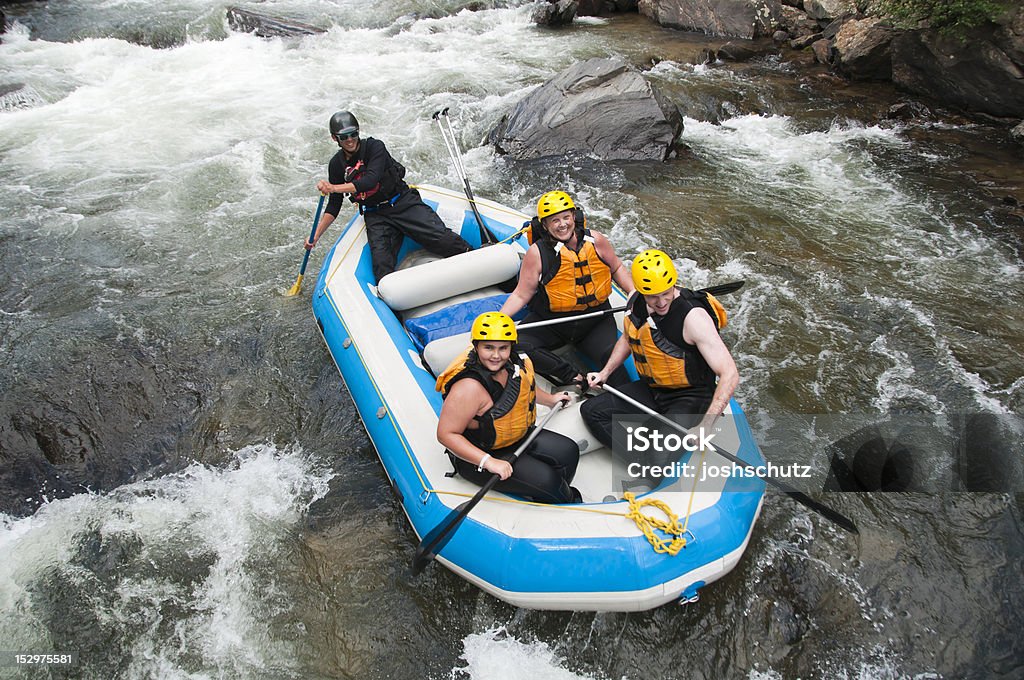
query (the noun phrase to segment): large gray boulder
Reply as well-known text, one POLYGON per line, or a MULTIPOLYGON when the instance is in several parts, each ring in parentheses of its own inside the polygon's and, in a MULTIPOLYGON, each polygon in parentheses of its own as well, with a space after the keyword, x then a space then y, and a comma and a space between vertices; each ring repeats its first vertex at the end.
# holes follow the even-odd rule
POLYGON ((780 24, 782 29, 786 30, 789 34, 790 38, 795 39, 803 38, 820 32, 820 27, 817 21, 811 18, 804 12, 792 6, 784 5, 780 7, 780 24))
POLYGON ((967 40, 944 36, 936 31, 919 30, 902 33, 895 36, 892 42, 892 80, 898 87, 914 93, 928 96, 947 104, 966 110, 1001 117, 1024 118, 1024 68, 996 43, 1001 37, 990 26, 974 32, 967 40))
POLYGON ((578 6, 577 0, 542 0, 536 4, 532 16, 532 21, 538 25, 557 26, 570 25, 577 14, 578 6))
POLYGON ((619 58, 596 58, 575 64, 545 83, 518 103, 512 112, 504 117, 488 136, 498 151, 520 159, 532 159, 548 156, 582 154, 605 160, 665 160, 674 149, 674 143, 683 127, 682 119, 676 106, 667 101, 643 76, 638 70, 619 58))
POLYGON ((804 0, 803 4, 803 8, 806 14, 813 19, 820 20, 832 20, 848 14, 855 14, 857 11, 856 3, 852 0, 804 0))
POLYGON ((638 0, 638 11, 664 26, 713 35, 744 38, 770 37, 782 23, 781 2, 776 0, 638 0))
POLYGON ((836 66, 841 73, 854 80, 889 81, 892 77, 892 65, 890 48, 894 33, 892 29, 875 18, 852 19, 842 24, 835 36, 834 43, 836 58, 836 66))
POLYGON ((994 38, 996 46, 1004 52, 1017 66, 1024 66, 1024 4, 1013 15, 1007 16, 1004 24, 996 32, 994 38))

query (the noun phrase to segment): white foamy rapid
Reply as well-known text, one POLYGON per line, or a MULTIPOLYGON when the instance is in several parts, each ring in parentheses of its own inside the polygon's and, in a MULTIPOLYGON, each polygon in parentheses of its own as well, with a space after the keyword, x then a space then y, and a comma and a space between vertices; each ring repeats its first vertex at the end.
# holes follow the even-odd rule
POLYGON ((865 217, 861 212, 865 205, 875 206, 879 220, 891 210, 878 210, 886 206, 900 205, 907 209, 921 209, 917 202, 902 195, 892 181, 892 177, 875 171, 870 147, 904 149, 909 146, 896 130, 835 123, 826 131, 802 131, 789 116, 773 115, 762 116, 750 114, 725 120, 719 125, 686 118, 682 140, 718 166, 736 174, 758 191, 772 191, 782 193, 795 203, 807 200, 807 217, 813 219, 829 218, 837 222, 847 219, 865 217))
MULTIPOLYGON (((967 355, 951 338, 981 331, 1001 338, 1019 334, 1019 320, 1012 314, 996 314, 983 319, 943 301, 992 298, 992 288, 1004 280, 1012 285, 994 300, 1010 308, 1021 293, 1013 283, 1021 270, 1015 251, 984 233, 977 218, 954 214, 921 187, 920 180, 902 175, 899 166, 941 164, 944 159, 916 148, 903 138, 899 129, 834 122, 828 130, 803 130, 787 115, 743 115, 715 124, 688 119, 682 140, 716 172, 716 182, 727 183, 735 193, 747 195, 752 209, 765 212, 773 224, 774 237, 733 241, 733 248, 775 258, 792 272, 762 273, 767 285, 748 292, 748 319, 783 313, 801 317, 804 345, 780 359, 777 367, 804 361, 812 347, 826 373, 806 371, 799 382, 823 400, 847 391, 828 377, 862 372, 860 367, 844 365, 849 357, 867 358, 875 377, 870 408, 881 411, 908 407, 940 412, 945 408, 1006 412, 1007 387, 980 374, 990 363, 979 355, 967 355), (895 168, 878 160, 892 154, 904 158, 895 168), (817 296, 812 308, 797 312, 809 295, 817 296), (850 322, 853 310, 860 322, 850 322)), ((980 340, 997 357, 1007 352, 1003 343, 980 340)), ((847 400, 844 408, 865 408, 864 400, 847 400)), ((774 330, 768 325, 756 336, 769 337, 774 330)), ((762 339, 757 355, 769 349, 762 339)))
MULTIPOLYGON (((331 27, 327 33, 300 39, 266 39, 230 32, 220 39, 196 39, 162 50, 107 37, 67 43, 30 39, 26 28, 17 26, 0 45, 2 71, 40 93, 46 105, 6 112, 0 119, 0 147, 5 167, 0 183, 16 197, 26 227, 66 234, 81 226, 117 234, 144 235, 150 244, 178 245, 183 237, 196 239, 216 257, 238 236, 269 253, 298 241, 315 202, 315 182, 324 176, 327 159, 336 149, 325 128, 332 112, 348 107, 358 115, 366 134, 383 138, 410 169, 410 181, 458 184, 430 114, 449 106, 464 149, 473 149, 497 114, 559 66, 546 58, 552 37, 532 29, 526 7, 463 12, 439 18, 382 17, 363 3, 332 4, 319 23, 331 27), (102 206, 102 225, 92 215, 102 206)), ((481 188, 497 182, 491 150, 466 151, 466 167, 481 188)), ((286 5, 260 8, 269 13, 294 9, 286 5)), ((583 40, 571 49, 586 50, 590 41, 583 40)))
POLYGON ((288 609, 286 564, 296 548, 293 532, 309 505, 325 494, 330 474, 315 468, 300 451, 288 452, 260 444, 236 452, 234 465, 219 470, 197 465, 156 480, 127 485, 105 494, 85 494, 44 504, 33 516, 20 519, 0 517, 0 635, 6 649, 64 652, 76 652, 93 676, 106 662, 126 669, 126 677, 199 677, 249 677, 275 665, 288 666, 289 648, 269 633, 273 617, 288 609), (88 623, 93 628, 69 637, 67 628, 88 623), (71 648, 90 641, 96 646, 71 648))
POLYGON ((565 667, 565 661, 545 642, 525 642, 517 639, 499 625, 485 631, 468 635, 463 641, 464 649, 462 660, 464 664, 453 671, 452 680, 592 680, 592 676, 576 674, 565 667))

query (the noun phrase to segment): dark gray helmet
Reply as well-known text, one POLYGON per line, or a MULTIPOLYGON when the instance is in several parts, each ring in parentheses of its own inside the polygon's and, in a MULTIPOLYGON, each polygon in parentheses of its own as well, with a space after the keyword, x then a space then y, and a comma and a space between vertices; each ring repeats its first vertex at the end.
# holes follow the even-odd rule
POLYGON ((358 134, 359 128, 359 124, 355 116, 350 111, 340 111, 333 114, 330 120, 329 126, 332 137, 336 137, 339 135, 349 135, 354 132, 358 134))

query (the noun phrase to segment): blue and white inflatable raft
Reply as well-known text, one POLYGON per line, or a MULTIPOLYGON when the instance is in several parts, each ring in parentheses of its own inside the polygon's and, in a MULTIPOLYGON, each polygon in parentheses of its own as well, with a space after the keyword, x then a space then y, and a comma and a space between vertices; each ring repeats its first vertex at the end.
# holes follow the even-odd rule
MULTIPOLYGON (((499 308, 506 295, 498 285, 516 276, 527 243, 517 232, 528 217, 521 212, 478 198, 477 208, 490 231, 504 242, 440 261, 407 239, 399 256, 403 267, 374 286, 363 220, 358 214, 349 222, 326 257, 313 294, 313 313, 415 534, 422 538, 480 489, 458 476, 449 477, 453 467, 435 435, 442 399, 435 389, 435 378, 469 342, 469 326, 477 314, 499 308)), ((673 601, 694 601, 699 589, 735 568, 748 543, 763 500, 765 482, 756 478, 723 478, 694 492, 657 489, 640 497, 664 501, 685 525, 686 545, 674 555, 658 553, 628 513, 630 505, 613 486, 613 457, 585 429, 576 403, 550 419, 548 427, 578 441, 582 454, 574 484, 582 492, 583 504, 541 505, 492 491, 473 510, 436 557, 447 568, 501 600, 525 608, 559 610, 642 611, 673 601)), ((429 185, 418 190, 449 227, 477 246, 482 241, 471 206, 463 194, 429 185)), ((714 442, 752 465, 765 463, 737 402, 730 403, 731 416, 714 442)), ((647 506, 645 514, 664 517, 647 506)), ((615 306, 625 302, 616 290, 615 306)))

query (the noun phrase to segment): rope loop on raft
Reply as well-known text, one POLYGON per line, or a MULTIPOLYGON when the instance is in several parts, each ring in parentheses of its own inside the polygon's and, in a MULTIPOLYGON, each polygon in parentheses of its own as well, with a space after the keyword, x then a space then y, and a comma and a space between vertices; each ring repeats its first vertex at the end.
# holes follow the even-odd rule
POLYGON ((649 499, 637 500, 634 493, 626 492, 623 497, 629 504, 629 509, 625 516, 633 521, 642 532, 657 553, 666 553, 674 557, 686 545, 685 528, 666 502, 656 499, 649 499), (667 519, 661 519, 648 516, 641 511, 644 506, 651 506, 661 511, 667 519), (673 538, 670 542, 655 533, 656 530, 673 538))

